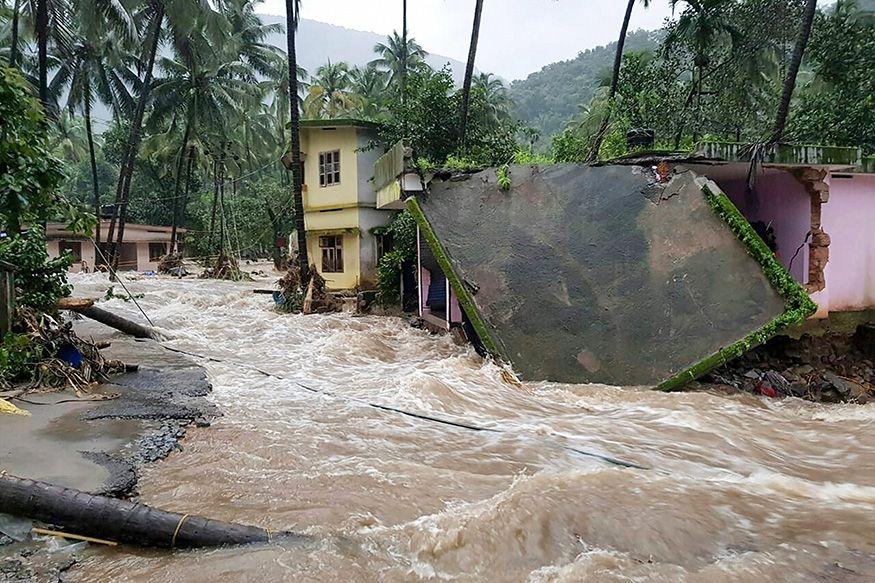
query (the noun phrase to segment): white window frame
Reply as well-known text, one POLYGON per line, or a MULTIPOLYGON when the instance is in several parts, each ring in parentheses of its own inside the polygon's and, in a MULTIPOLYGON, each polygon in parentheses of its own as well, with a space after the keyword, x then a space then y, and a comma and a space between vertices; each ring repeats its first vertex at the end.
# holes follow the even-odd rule
POLYGON ((341 161, 340 150, 334 150, 332 151, 320 152, 318 161, 319 171, 319 179, 320 187, 324 188, 339 185, 341 182, 341 161))

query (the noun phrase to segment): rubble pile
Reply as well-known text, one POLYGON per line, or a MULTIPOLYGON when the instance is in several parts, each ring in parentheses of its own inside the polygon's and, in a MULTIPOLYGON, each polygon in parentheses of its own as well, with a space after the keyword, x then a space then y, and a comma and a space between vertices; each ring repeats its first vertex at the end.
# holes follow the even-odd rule
POLYGON ((791 396, 819 402, 851 402, 863 404, 875 400, 875 326, 860 326, 854 335, 831 334, 820 336, 806 335, 797 340, 786 337, 778 337, 717 369, 701 380, 705 383, 775 398, 791 396))

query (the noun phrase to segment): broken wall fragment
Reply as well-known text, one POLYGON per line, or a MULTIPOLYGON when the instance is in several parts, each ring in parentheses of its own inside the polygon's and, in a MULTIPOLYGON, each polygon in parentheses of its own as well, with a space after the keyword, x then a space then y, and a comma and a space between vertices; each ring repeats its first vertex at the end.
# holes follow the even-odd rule
POLYGON ((510 167, 511 190, 500 189, 494 169, 456 180, 433 182, 429 193, 408 203, 483 343, 492 353, 511 364, 522 379, 676 387, 804 317, 814 309, 804 292, 768 253, 757 253, 757 243, 765 247, 740 214, 742 225, 727 215, 731 203, 715 185, 689 171, 664 178, 646 168, 634 166, 551 165, 510 167))

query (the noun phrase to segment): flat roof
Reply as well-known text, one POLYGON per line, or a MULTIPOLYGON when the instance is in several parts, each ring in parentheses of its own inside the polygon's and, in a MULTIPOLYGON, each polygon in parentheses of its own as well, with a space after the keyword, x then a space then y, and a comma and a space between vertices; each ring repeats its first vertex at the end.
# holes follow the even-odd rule
POLYGON ((335 119, 303 119, 298 123, 302 127, 312 127, 316 128, 325 127, 359 127, 369 129, 378 129, 382 124, 372 121, 354 118, 337 118, 335 119))

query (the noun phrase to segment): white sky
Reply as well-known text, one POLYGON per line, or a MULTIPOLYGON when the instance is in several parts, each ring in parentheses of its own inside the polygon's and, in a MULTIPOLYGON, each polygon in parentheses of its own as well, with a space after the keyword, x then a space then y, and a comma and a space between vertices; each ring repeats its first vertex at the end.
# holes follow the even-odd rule
MULTIPOLYGON (((575 57, 579 51, 612 42, 617 39, 627 0, 485 0, 476 64, 479 69, 495 73, 509 80, 522 78, 550 63, 575 57)), ((408 0, 408 25, 410 33, 427 51, 466 61, 473 18, 474 0, 408 0)), ((355 29, 386 35, 394 29, 401 30, 402 0, 301 0, 302 17, 355 29)), ((660 28, 664 18, 671 14, 668 0, 654 0, 647 10, 640 3, 634 10, 630 30, 660 28)), ((266 0, 258 9, 261 13, 285 15, 285 0, 266 0)))
MULTIPOLYGON (((476 63, 478 69, 495 73, 508 80, 522 78, 550 63, 575 57, 580 51, 609 43, 617 39, 627 0, 485 0, 476 63)), ((475 0, 408 0, 408 24, 410 32, 427 51, 462 61, 467 60, 475 0)), ((358 30, 369 31, 384 35, 401 28, 402 0, 301 0, 302 17, 358 30)), ((653 30, 659 28, 671 12, 669 0, 652 0, 647 10, 640 2, 635 5, 629 31, 640 29, 653 30)), ((258 9, 261 13, 285 15, 285 0, 266 0, 258 9)), ((820 6, 832 4, 836 0, 817 0, 820 6)))

